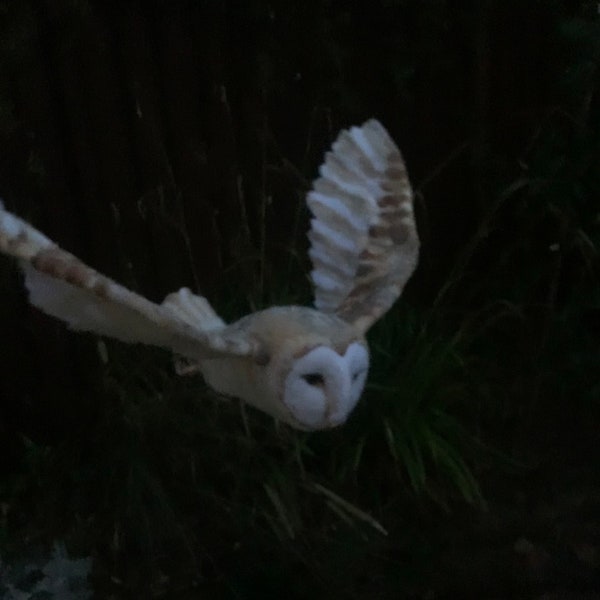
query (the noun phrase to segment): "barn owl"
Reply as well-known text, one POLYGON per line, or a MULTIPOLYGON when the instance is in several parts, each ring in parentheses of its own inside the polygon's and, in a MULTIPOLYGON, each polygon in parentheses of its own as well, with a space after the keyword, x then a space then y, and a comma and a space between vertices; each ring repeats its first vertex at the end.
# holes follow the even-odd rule
POLYGON ((308 235, 310 241, 311 277, 314 288, 314 308, 298 306, 273 306, 226 325, 205 299, 184 288, 167 296, 161 304, 155 304, 95 271, 0 205, 0 251, 18 259, 32 304, 48 314, 66 322, 70 328, 115 338, 124 342, 161 346, 187 359, 215 391, 235 397, 300 430, 328 429, 343 424, 361 397, 369 366, 369 352, 365 335, 370 326, 384 314, 398 298, 417 264, 419 243, 413 210, 413 195, 401 154, 383 126, 374 119, 341 132, 327 155, 306 201, 313 216, 308 235))

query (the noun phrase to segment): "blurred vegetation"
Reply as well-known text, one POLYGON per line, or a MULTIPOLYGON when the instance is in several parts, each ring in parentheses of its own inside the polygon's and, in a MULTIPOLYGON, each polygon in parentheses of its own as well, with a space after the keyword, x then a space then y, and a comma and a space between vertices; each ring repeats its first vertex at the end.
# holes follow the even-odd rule
POLYGON ((18 274, 9 260, 0 261, 0 451, 6 459, 0 486, 0 554, 4 560, 65 538, 70 555, 94 556, 93 583, 101 596, 212 597, 441 597, 452 588, 439 555, 452 546, 446 526, 457 514, 473 524, 514 486, 553 474, 543 485, 558 486, 561 472, 598 463, 597 428, 600 409, 600 102, 599 98, 600 24, 596 2, 488 0, 458 6, 443 0, 381 0, 368 5, 315 0, 306 3, 191 1, 106 3, 70 0, 0 2, 0 192, 6 205, 96 268, 155 300, 184 285, 202 292, 229 320, 270 304, 310 303, 304 196, 325 150, 340 129, 375 115, 384 123, 403 150, 415 188, 422 253, 419 269, 398 305, 369 333, 373 365, 364 398, 342 429, 312 435, 294 432, 234 400, 219 398, 197 378, 176 378, 166 353, 72 334, 26 305, 18 274))

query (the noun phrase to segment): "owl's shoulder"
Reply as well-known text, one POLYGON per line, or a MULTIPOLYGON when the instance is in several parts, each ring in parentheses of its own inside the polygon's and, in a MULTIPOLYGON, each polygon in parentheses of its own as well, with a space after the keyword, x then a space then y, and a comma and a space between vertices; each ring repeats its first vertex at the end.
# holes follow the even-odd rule
POLYGON ((356 331, 353 326, 335 315, 322 312, 310 307, 292 305, 288 306, 274 306, 248 315, 228 327, 255 338, 268 345, 271 349, 290 344, 301 346, 324 344, 331 346, 344 346, 361 336, 356 331))

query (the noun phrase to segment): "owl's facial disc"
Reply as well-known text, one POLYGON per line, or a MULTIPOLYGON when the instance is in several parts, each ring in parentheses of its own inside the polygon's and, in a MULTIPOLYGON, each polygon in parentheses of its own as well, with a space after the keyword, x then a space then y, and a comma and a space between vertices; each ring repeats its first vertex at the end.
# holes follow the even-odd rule
POLYGON ((369 355, 365 345, 358 342, 351 343, 343 356, 326 346, 317 346, 296 360, 285 380, 284 387, 283 401, 295 421, 304 428, 312 430, 334 427, 343 423, 356 405, 363 390, 369 367, 369 355))

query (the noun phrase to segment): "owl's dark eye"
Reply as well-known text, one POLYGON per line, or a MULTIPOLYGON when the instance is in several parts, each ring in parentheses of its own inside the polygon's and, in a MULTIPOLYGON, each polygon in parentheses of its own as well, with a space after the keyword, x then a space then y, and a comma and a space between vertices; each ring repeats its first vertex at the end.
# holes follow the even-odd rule
POLYGON ((357 380, 361 374, 362 375, 365 371, 366 370, 363 370, 356 372, 352 374, 352 380, 353 382, 357 380))
POLYGON ((322 374, 316 373, 309 373, 301 376, 309 385, 314 386, 320 386, 324 384, 324 379, 322 374))

